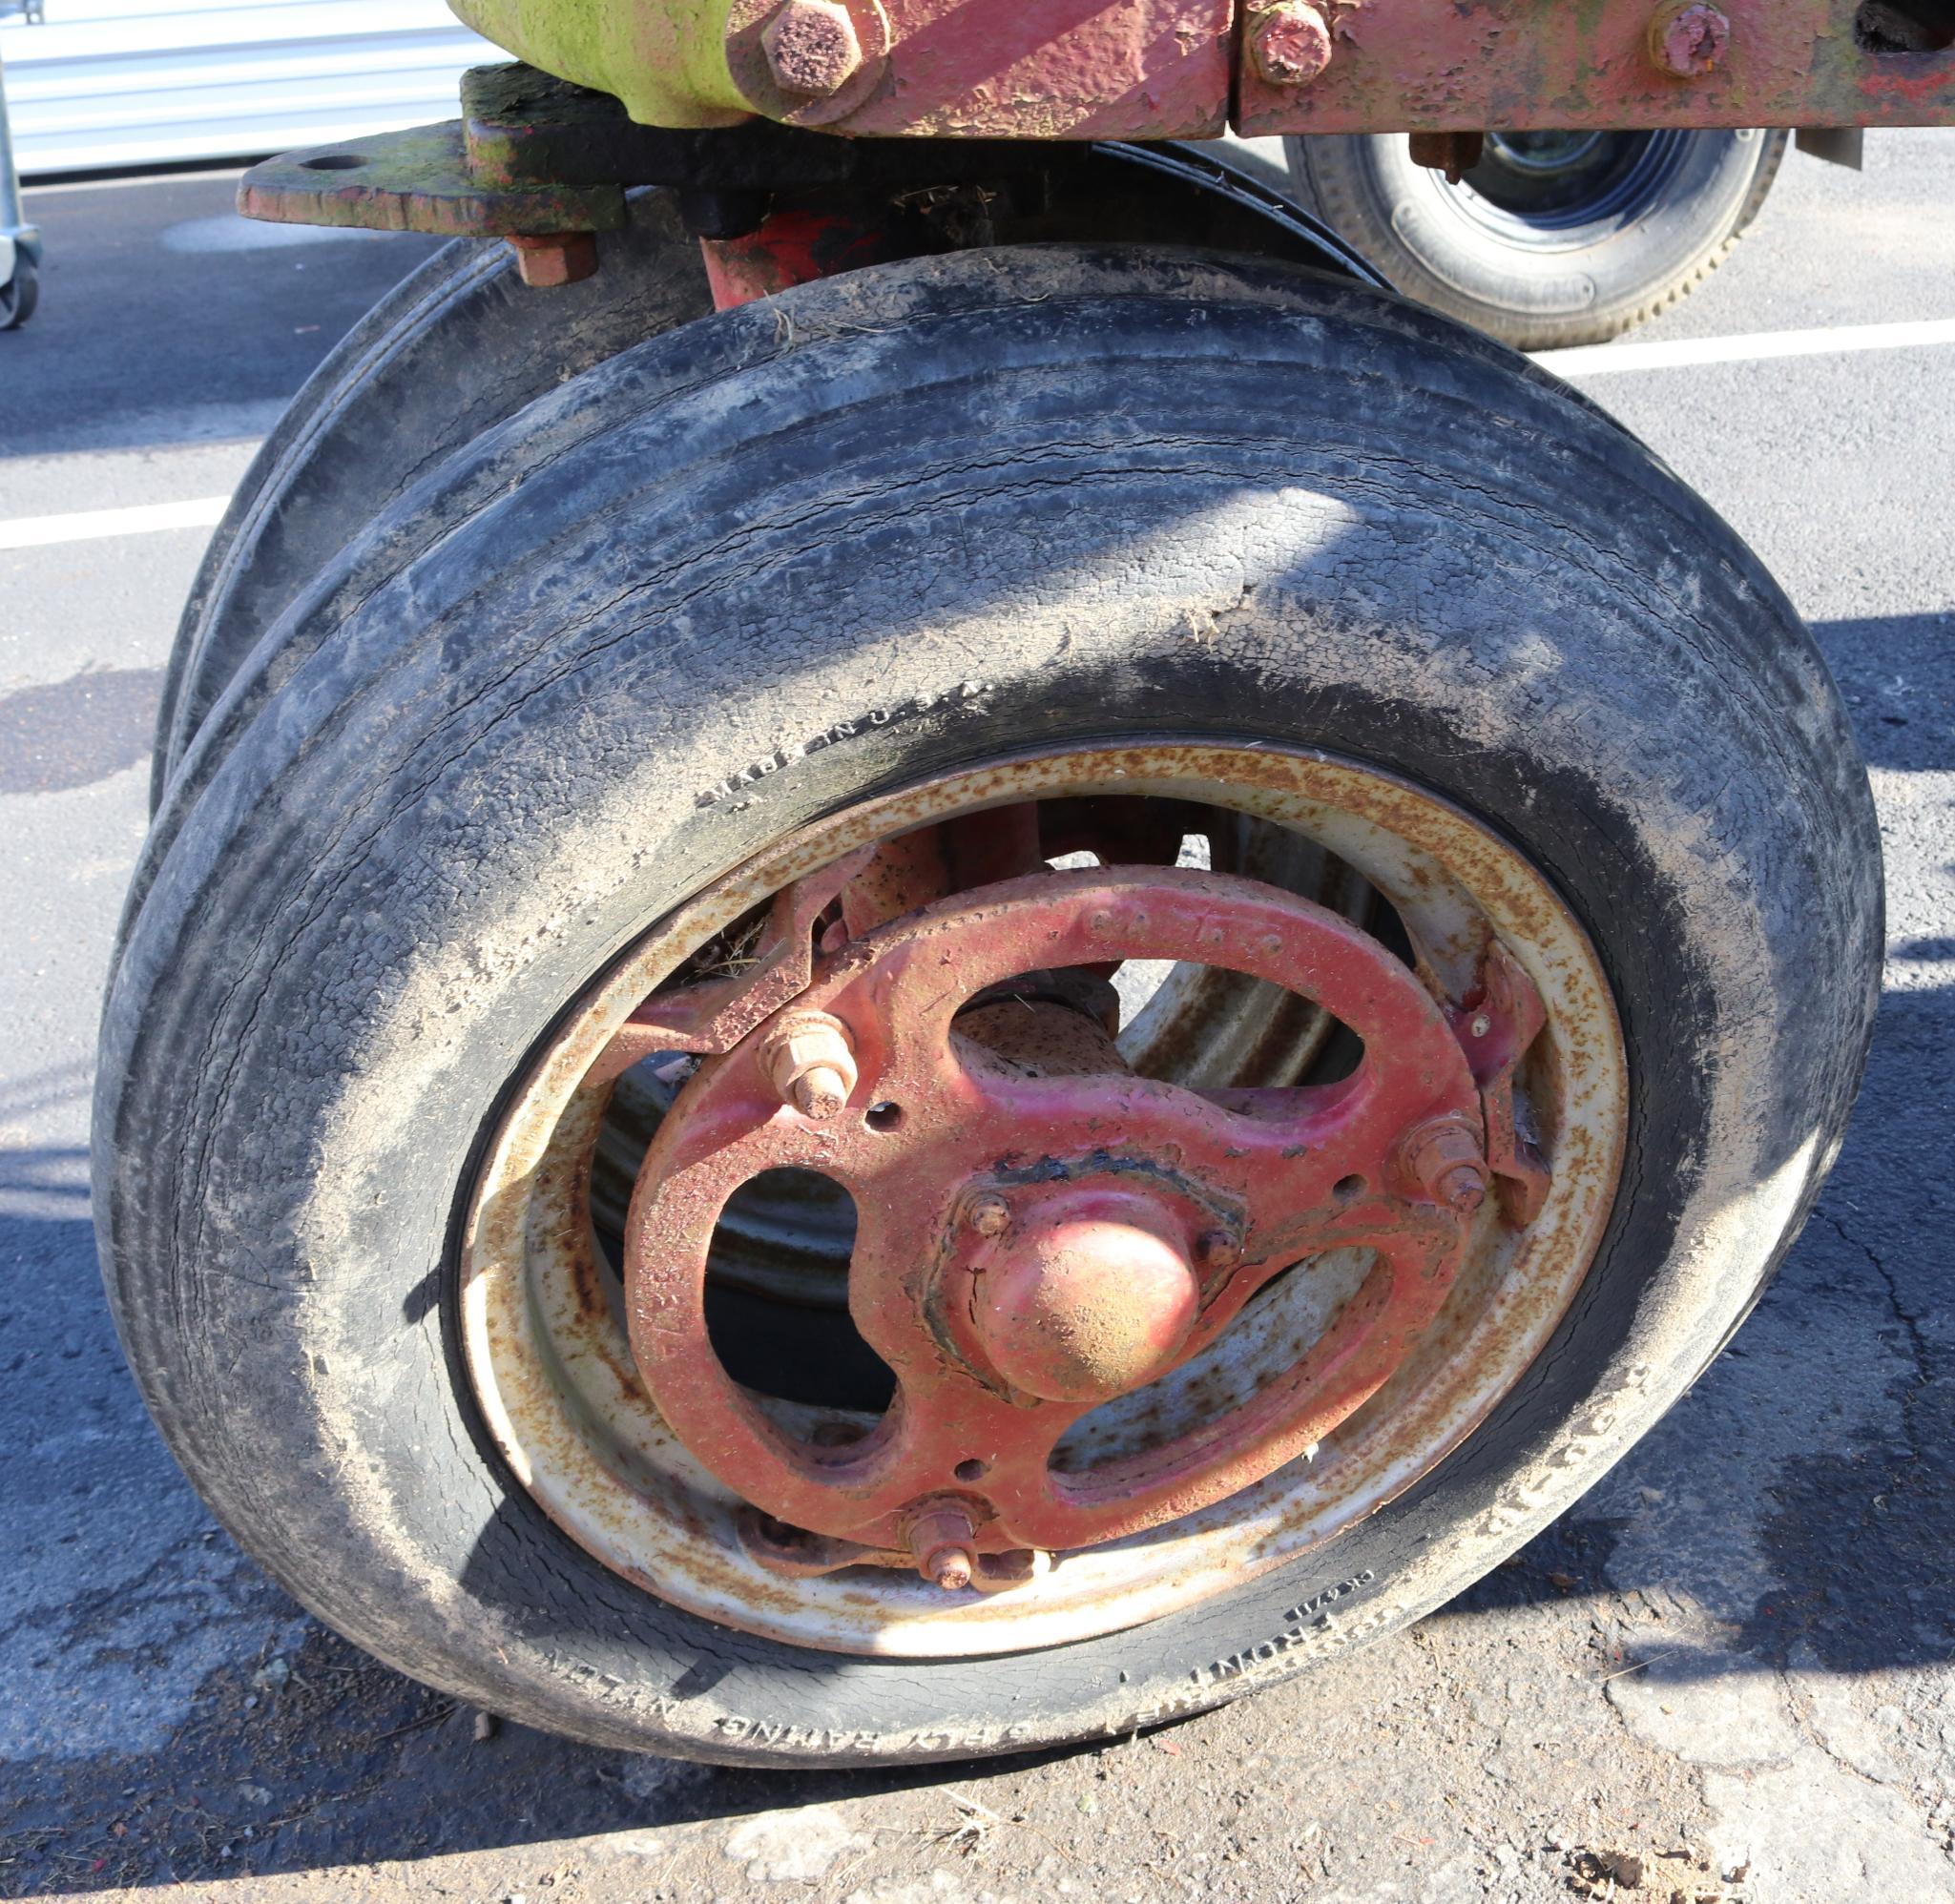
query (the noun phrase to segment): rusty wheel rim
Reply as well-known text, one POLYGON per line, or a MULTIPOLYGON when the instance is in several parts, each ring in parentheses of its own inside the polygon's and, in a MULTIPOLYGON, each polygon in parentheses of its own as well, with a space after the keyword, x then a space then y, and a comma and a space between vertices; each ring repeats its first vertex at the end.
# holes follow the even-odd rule
MULTIPOLYGON (((1071 1642, 1161 1617, 1317 1548, 1403 1492, 1469 1435, 1537 1356, 1581 1283, 1613 1204, 1628 1101, 1622 1039, 1599 961, 1571 915, 1520 853, 1448 803, 1371 768, 1309 753, 1164 745, 1070 750, 961 774, 851 809, 756 858, 650 930, 582 999, 519 1085, 471 1192, 463 1249, 460 1328, 482 1416, 518 1482, 565 1531, 612 1569, 687 1610, 788 1644, 878 1656, 967 1656, 1071 1642), (1048 1078, 1032 1111, 1022 1076, 971 1109, 968 1037, 950 1066, 957 1117, 920 1113, 904 1144, 930 1191, 892 1228, 904 1173, 879 1175, 873 1096, 884 1076, 923 1094, 929 1066, 895 1062, 863 1004, 937 943, 970 943, 979 901, 1084 963, 1092 951, 1172 957, 1221 920, 1241 942, 1213 962, 1267 973, 1353 1021, 1372 1012, 1361 1085, 1379 1055, 1405 1058, 1363 1177, 1391 1180, 1349 1218, 1267 1247, 1265 1217, 1229 1214, 1217 1185, 1264 1212, 1284 1204, 1223 1158, 1248 1131, 1242 1092, 1048 1078), (1402 920, 1417 963, 1386 970, 1348 919, 1229 877, 1149 867, 1012 876, 845 927, 835 899, 881 842, 957 817, 1110 794, 1238 812, 1306 838, 1361 873, 1402 920), (746 1395, 712 1361, 697 1299, 708 1236, 729 1189, 759 1169, 819 1157, 872 1211, 848 1300, 909 1399, 880 1420, 746 1395), (745 1016, 702 1064, 652 1144, 634 1199, 624 1296, 608 1277, 591 1217, 592 1167, 617 1076, 649 1050, 701 1044, 699 994, 659 990, 715 935, 781 894, 803 905, 801 944, 827 907, 829 955, 806 973, 726 982, 745 1016), (1079 1393, 1028 1357, 1022 1318, 999 1323, 1000 1247, 969 1214, 986 1197, 1010 1204, 998 1227, 1081 1224, 1132 1273, 1164 1253, 1192 1276, 1187 1322, 1175 1269, 1159 1268, 1161 1342, 1079 1393), (1111 1089, 1140 1149, 1207 1157, 1196 1188, 1143 1197, 1081 1167, 1058 1211, 996 1169, 1003 1102, 1051 1124, 1057 1103, 1105 1124, 1111 1089), (853 1031, 861 1077, 823 1071, 822 1024, 853 1031), (993 1124, 947 1168, 963 1124, 993 1124), (1278 1275, 1267 1266, 1292 1245, 1302 1269, 1278 1275), (1330 1366, 1361 1371, 1331 1397, 1330 1366)), ((1323 1216, 1338 1199, 1300 1179, 1288 1201, 1323 1216)), ((931 1033, 938 1066, 961 993, 931 1033)), ((990 965, 1024 958, 1002 940, 990 965)))

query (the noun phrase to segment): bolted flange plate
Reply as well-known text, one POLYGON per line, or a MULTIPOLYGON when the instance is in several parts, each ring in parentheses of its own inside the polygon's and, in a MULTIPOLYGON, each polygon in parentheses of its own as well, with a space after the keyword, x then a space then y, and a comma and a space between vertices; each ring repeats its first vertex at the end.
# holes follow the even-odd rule
POLYGON ((878 1550, 906 1549, 924 1503, 959 1502, 974 1554, 1087 1547, 1161 1523, 1251 1484, 1320 1440, 1384 1383, 1441 1308, 1455 1274, 1474 1211, 1420 1160, 1480 1168, 1480 1090, 1451 1025, 1411 969, 1341 915, 1253 880, 1174 868, 1094 869, 1029 875, 948 898, 841 943, 812 966, 805 989, 775 1005, 780 1015, 819 1013, 846 1029, 859 1074, 841 1112, 807 1117, 770 1075, 771 1019, 702 1065, 676 1099, 643 1164, 626 1231, 627 1300, 634 1356, 663 1417, 694 1455, 744 1499, 780 1522, 878 1550), (1133 960, 1186 961, 1246 973, 1309 996, 1363 1041, 1363 1060, 1340 1083, 1280 1089, 1197 1091, 1109 1069, 1050 1071, 1005 1055, 959 1027, 967 1002, 1015 976, 1133 960), (841 1449, 798 1441, 726 1375, 708 1340, 703 1295, 714 1228, 729 1197, 753 1176, 782 1167, 822 1172, 850 1191, 858 1212, 848 1299, 857 1330, 896 1375, 896 1399, 872 1434, 841 1449), (1054 1446, 1082 1415, 1199 1355, 1273 1278, 1354 1248, 1373 1255, 1362 1283, 1279 1381, 1163 1446, 1074 1473, 1054 1466, 1054 1446))

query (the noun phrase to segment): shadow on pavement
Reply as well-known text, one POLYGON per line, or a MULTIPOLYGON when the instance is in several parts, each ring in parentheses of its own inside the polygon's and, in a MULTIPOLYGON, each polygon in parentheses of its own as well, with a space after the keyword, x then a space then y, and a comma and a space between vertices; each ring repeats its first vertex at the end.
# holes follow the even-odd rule
POLYGON ((42 227, 46 247, 40 308, 32 324, 0 336, 0 458, 56 455, 84 450, 141 449, 262 434, 330 347, 392 284, 438 247, 439 241, 397 235, 338 234, 251 225, 234 214, 235 176, 195 175, 119 182, 113 191, 81 185, 30 191, 29 215, 42 227))
POLYGON ((0 692, 0 795, 59 792, 89 785, 150 760, 164 673, 160 669, 89 669, 60 681, 0 692))
MULTIPOLYGON (((296 1645, 262 1644, 207 1675, 164 1749, 10 1764, 0 1814, 0 1892, 74 1891, 406 1859, 678 1823, 955 1780, 959 1768, 774 1775, 693 1766, 579 1747, 511 1726, 477 1743, 474 1712, 384 1667, 293 1609, 240 1554, 236 1588, 254 1633, 293 1619, 296 1645)), ((1902 1397, 1907 1443, 1806 1454, 1782 1462, 1770 1486, 1778 1507, 1764 1533, 1778 1583, 1737 1642, 1762 1666, 1780 1664, 1801 1639, 1830 1669, 1852 1672, 1947 1659, 1955 1645, 1955 1589, 1944 1559, 1955 1544, 1955 1330, 1945 1314, 1933 1340, 1897 1314, 1939 1275, 1934 1227, 1896 1220, 1895 1256, 1878 1263, 1858 1213, 1847 1230, 1833 1214, 1890 1194, 1893 1162, 1876 1133, 1913 1102, 1917 1062, 1955 1029, 1955 996, 1945 990, 1889 999, 1857 1135, 1799 1250, 1881 1330, 1916 1335, 1923 1378, 1902 1397)), ((1514 1606, 1646 1583, 1610 1570, 1616 1526, 1576 1511, 1435 1619, 1472 1620, 1514 1606)), ((16 1283, 23 1263, 62 1277, 94 1278, 92 1233, 85 1220, 0 1220, 0 1264, 9 1265, 8 1363, 63 1353, 59 1343, 34 1341, 35 1311, 16 1283)), ((80 1605, 69 1604, 47 1624, 46 1642, 59 1664, 34 1697, 81 1699, 91 1671, 105 1664, 80 1605)), ((131 1434, 149 1435, 132 1396, 121 1414, 131 1434)), ((1705 1390, 1730 1377, 1723 1360, 1705 1377, 1705 1390)), ((1707 1657, 1707 1669, 1732 1670, 1724 1654, 1707 1657)), ((1666 1584, 1691 1585, 1687 1563, 1666 1584)))

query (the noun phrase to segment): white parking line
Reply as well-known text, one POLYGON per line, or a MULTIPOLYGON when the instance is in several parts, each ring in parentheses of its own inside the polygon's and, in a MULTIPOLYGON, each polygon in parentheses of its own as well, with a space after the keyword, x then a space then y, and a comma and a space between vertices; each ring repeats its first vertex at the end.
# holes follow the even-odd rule
POLYGON ((1658 341, 1619 343, 1545 351, 1535 354, 1535 361, 1562 377, 1572 378, 1813 356, 1955 345, 1955 320, 1938 320, 1658 341))
POLYGON ((0 550, 38 547, 163 530, 215 528, 229 506, 229 496, 213 496, 174 503, 154 504, 0 521, 0 550))

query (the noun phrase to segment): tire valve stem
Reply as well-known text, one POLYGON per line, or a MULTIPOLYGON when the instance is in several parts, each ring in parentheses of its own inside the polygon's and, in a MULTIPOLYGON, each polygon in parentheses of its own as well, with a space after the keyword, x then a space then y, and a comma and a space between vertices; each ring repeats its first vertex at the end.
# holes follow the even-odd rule
POLYGON ((921 1576, 945 1591, 960 1591, 970 1586, 979 1567, 974 1549, 975 1527, 969 1512, 952 1501, 932 1508, 919 1517, 910 1530, 910 1547, 921 1576))

